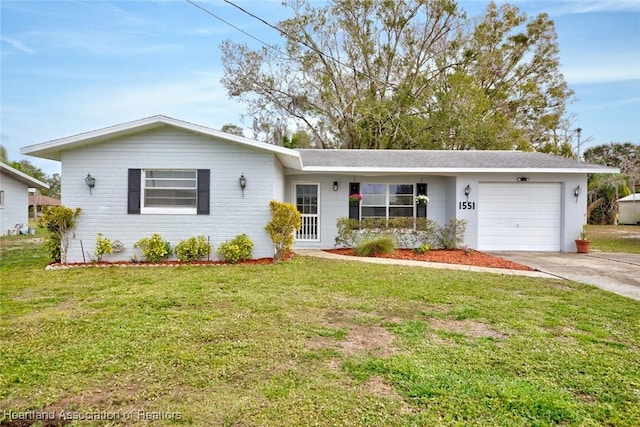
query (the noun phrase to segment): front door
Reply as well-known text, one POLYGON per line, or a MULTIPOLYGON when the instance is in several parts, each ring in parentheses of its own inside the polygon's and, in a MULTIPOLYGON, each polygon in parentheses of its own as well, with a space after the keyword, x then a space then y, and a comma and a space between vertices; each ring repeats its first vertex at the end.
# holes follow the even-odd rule
POLYGON ((296 240, 305 241, 319 241, 320 237, 319 232, 319 184, 295 184, 295 194, 296 206, 302 217, 302 226, 296 233, 296 240))

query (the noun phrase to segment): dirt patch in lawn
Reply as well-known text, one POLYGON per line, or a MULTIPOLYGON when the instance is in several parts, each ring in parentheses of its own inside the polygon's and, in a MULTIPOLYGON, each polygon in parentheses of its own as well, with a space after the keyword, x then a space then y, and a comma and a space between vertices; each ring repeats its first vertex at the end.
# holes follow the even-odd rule
POLYGON ((356 310, 343 310, 341 311, 332 311, 326 314, 326 320, 321 324, 328 328, 336 330, 342 329, 346 331, 344 338, 339 340, 328 337, 316 337, 309 343, 309 347, 313 349, 327 348, 334 349, 346 355, 354 355, 364 353, 369 353, 381 357, 388 357, 398 353, 398 349, 392 345, 395 337, 390 331, 383 327, 375 325, 365 325, 358 323, 371 316, 356 310))
MULTIPOLYGON (((466 265, 516 270, 533 271, 531 268, 514 262, 473 250, 468 251, 462 250, 433 250, 420 254, 415 253, 410 249, 399 249, 391 253, 374 255, 375 257, 418 261, 440 263, 466 265)), ((349 248, 343 249, 329 249, 324 251, 342 255, 355 256, 353 249, 349 248)))
POLYGON ((461 320, 449 320, 431 319, 429 322, 432 328, 444 330, 458 334, 464 335, 471 338, 490 338, 503 339, 507 336, 492 329, 489 325, 469 319, 461 320))

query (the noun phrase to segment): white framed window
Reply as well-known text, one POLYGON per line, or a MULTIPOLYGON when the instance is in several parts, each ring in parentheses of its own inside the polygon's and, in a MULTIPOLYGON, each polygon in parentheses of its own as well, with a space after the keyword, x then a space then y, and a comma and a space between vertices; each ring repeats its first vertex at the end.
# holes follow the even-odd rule
POLYGON ((415 198, 414 184, 380 184, 366 183, 361 185, 361 193, 363 197, 361 208, 361 218, 380 218, 415 217, 415 209, 414 196, 415 198))
POLYGON ((4 190, 0 190, 0 208, 4 208, 4 190))
POLYGON ((198 189, 197 170, 163 169, 144 169, 141 174, 141 198, 140 213, 197 214, 197 203, 198 189))

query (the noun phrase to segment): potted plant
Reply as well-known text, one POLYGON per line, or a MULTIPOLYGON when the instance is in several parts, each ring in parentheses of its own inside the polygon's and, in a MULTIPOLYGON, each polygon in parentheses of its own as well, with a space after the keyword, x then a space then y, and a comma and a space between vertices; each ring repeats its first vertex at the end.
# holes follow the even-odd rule
POLYGON ((583 226, 578 239, 575 240, 576 245, 578 253, 588 253, 591 241, 588 238, 588 227, 586 223, 583 226))
POLYGON ((363 198, 364 197, 360 194, 356 193, 349 195, 349 201, 353 203, 359 203, 363 198))
POLYGON ((418 204, 427 204, 429 201, 429 197, 423 194, 420 194, 415 197, 415 203, 418 204))

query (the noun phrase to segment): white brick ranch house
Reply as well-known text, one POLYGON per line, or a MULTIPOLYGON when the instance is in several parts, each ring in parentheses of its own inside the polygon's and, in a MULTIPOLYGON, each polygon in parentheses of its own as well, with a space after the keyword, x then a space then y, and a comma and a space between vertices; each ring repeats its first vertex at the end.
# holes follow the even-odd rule
POLYGON ((272 257, 272 243, 263 229, 270 218, 268 206, 271 199, 294 203, 303 214, 303 227, 296 237, 295 248, 330 248, 334 246, 337 219, 346 216, 359 217, 427 216, 442 225, 452 218, 467 220, 465 245, 481 250, 576 251, 574 242, 586 218, 587 173, 617 173, 617 169, 583 163, 539 153, 508 151, 338 150, 294 150, 259 142, 164 116, 155 116, 22 148, 22 153, 61 162, 62 202, 65 206, 83 208, 68 253, 69 262, 82 261, 81 240, 86 253, 92 253, 97 233, 122 243, 126 251, 104 258, 110 260, 127 259, 140 254, 133 246, 138 239, 157 233, 174 245, 187 238, 199 235, 209 236, 214 247, 244 232, 255 242, 254 257, 272 257), (414 202, 416 194, 427 194, 430 200, 425 209, 414 202), (349 203, 348 195, 355 192, 363 195, 362 203, 349 203), (89 188, 84 180, 89 173, 95 180, 95 187, 89 188), (246 177, 246 189, 240 189, 240 176, 246 177))
POLYGON ((0 162, 0 235, 6 235, 15 232, 16 225, 28 226, 29 189, 41 189, 48 188, 47 184, 36 179, 4 163, 0 162))

